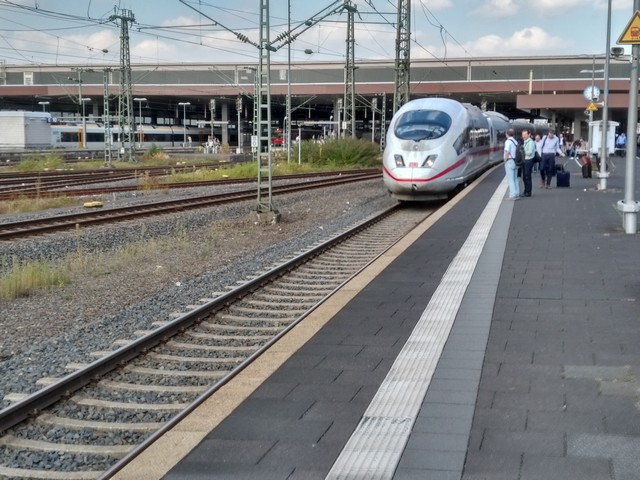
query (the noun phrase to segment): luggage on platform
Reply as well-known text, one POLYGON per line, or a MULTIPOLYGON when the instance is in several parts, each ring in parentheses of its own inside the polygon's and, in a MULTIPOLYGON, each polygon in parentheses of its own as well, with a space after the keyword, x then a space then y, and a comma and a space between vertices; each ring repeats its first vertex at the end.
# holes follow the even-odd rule
POLYGON ((557 165, 556 182, 558 188, 565 187, 570 187, 570 172, 564 169, 564 165, 557 165))
POLYGON ((588 155, 585 154, 581 159, 581 165, 582 177, 585 178, 592 178, 592 167, 591 160, 588 155))

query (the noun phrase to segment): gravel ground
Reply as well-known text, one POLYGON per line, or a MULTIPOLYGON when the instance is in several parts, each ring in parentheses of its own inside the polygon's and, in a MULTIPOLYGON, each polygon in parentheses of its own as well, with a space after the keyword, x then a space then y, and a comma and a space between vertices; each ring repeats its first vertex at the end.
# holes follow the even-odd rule
MULTIPOLYGON (((266 225, 258 223, 252 202, 189 212, 112 226, 0 244, 0 258, 41 258, 64 261, 73 266, 74 274, 67 284, 32 292, 29 296, 0 303, 0 409, 9 404, 1 398, 12 392, 30 393, 36 390, 35 381, 45 376, 60 376, 66 374, 65 365, 69 362, 89 362, 91 351, 114 349, 114 340, 135 338, 135 330, 150 328, 153 321, 167 321, 172 312, 185 311, 186 307, 222 291, 288 257, 338 233, 396 202, 385 191, 379 179, 367 182, 273 198, 282 216, 280 223, 266 225)), ((120 204, 136 201, 133 197, 121 197, 120 204)), ((191 196, 202 192, 189 188, 191 196)))

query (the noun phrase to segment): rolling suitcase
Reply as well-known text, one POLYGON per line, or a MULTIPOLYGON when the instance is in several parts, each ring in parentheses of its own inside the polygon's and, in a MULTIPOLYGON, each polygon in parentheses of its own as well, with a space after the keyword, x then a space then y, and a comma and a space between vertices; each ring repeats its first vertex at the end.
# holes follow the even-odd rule
POLYGON ((592 170, 591 159, 586 155, 584 155, 581 159, 581 167, 582 177, 585 178, 592 178, 592 170))
POLYGON ((564 165, 560 166, 558 165, 556 177, 557 188, 570 187, 570 172, 565 170, 564 165))

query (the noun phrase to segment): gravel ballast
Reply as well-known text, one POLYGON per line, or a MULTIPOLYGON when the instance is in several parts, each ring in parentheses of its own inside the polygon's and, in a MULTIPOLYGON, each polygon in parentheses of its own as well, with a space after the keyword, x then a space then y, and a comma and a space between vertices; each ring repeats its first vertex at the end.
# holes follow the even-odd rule
MULTIPOLYGON (((188 306, 223 291, 289 257, 339 233, 347 228, 396 203, 386 192, 380 179, 273 198, 281 215, 281 221, 275 225, 257 222, 255 203, 249 202, 186 212, 138 221, 0 244, 0 257, 7 259, 43 259, 66 262, 73 266, 73 275, 67 284, 38 290, 25 297, 0 303, 0 400, 8 393, 30 393, 40 388, 34 383, 41 377, 67 375, 66 365, 71 362, 89 362, 95 359, 90 352, 115 349, 114 340, 135 338, 135 331, 151 329, 153 321, 169 321, 171 313, 186 311, 188 306)), ((128 196, 115 207, 136 201, 128 196)), ((9 406, 8 401, 0 401, 0 409, 9 406)), ((199 194, 193 188, 189 194, 199 194)))

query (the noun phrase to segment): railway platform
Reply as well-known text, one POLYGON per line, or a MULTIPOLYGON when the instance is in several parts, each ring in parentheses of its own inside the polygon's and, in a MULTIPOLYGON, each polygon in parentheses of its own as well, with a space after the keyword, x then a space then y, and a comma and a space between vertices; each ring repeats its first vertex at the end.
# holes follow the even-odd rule
POLYGON ((625 234, 616 203, 624 197, 624 162, 618 162, 618 169, 609 177, 607 191, 596 191, 597 179, 582 179, 577 165, 571 166, 571 188, 534 189, 532 197, 508 201, 503 169, 499 166, 457 197, 307 318, 315 325, 307 331, 294 329, 271 354, 272 364, 252 365, 114 478, 215 479, 500 479, 625 480, 640 479, 640 241, 638 235, 625 234))

